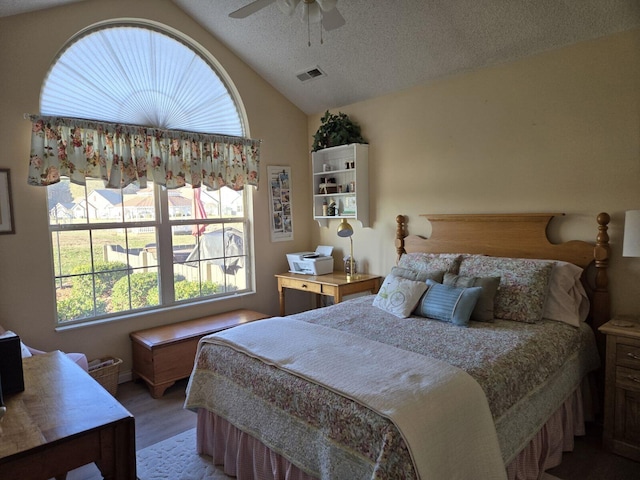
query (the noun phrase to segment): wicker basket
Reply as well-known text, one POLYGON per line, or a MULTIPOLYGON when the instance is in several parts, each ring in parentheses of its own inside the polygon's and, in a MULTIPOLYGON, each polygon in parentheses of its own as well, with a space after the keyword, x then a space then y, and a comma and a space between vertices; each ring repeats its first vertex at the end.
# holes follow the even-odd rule
POLYGON ((107 357, 99 359, 101 363, 110 360, 114 361, 109 365, 98 367, 89 371, 89 374, 112 395, 115 396, 117 392, 119 370, 122 360, 115 357, 107 357))

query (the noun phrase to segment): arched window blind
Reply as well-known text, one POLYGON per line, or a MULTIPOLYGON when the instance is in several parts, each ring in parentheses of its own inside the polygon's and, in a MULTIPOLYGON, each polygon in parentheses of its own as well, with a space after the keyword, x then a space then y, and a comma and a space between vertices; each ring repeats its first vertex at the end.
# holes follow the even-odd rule
POLYGON ((40 106, 42 115, 73 117, 110 122, 222 135, 244 136, 243 125, 233 98, 213 67, 197 52, 177 39, 149 28, 134 26, 110 26, 81 36, 61 53, 51 69, 43 85, 40 106))

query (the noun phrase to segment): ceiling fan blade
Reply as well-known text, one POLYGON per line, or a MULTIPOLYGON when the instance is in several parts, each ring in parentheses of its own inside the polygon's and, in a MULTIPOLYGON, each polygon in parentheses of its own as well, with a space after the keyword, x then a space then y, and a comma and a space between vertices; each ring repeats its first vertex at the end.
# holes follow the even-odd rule
POLYGON ((346 24, 346 21, 337 9, 337 8, 330 9, 332 10, 322 12, 323 19, 322 20, 322 25, 326 31, 329 31, 340 27, 346 24))
POLYGON ((277 0, 255 0, 247 5, 229 14, 229 17, 239 19, 248 17, 250 15, 255 13, 271 4, 277 0))

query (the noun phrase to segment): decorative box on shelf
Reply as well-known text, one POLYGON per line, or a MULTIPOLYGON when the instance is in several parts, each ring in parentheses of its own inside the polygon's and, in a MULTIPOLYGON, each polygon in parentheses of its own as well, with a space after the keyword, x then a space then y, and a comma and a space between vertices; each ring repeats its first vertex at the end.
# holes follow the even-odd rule
POLYGON ((338 193, 338 185, 334 183, 321 183, 319 186, 319 194, 334 194, 338 193))

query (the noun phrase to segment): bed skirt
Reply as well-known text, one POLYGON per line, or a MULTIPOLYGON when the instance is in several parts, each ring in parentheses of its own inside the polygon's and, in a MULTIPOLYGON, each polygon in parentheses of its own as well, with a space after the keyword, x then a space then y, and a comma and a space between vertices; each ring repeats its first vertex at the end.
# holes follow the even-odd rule
MULTIPOLYGON (((283 457, 265 446, 259 441, 238 429, 224 419, 204 409, 199 409, 197 423, 197 453, 211 455, 214 465, 222 466, 225 474, 243 480, 315 480, 283 457)), ((563 451, 573 451, 574 436, 580 436, 585 434, 584 422, 591 417, 591 402, 582 400, 592 398, 588 384, 585 380, 582 387, 578 387, 563 404, 549 419, 542 428, 507 467, 508 480, 532 480, 541 478, 544 471, 560 464, 563 451)))

